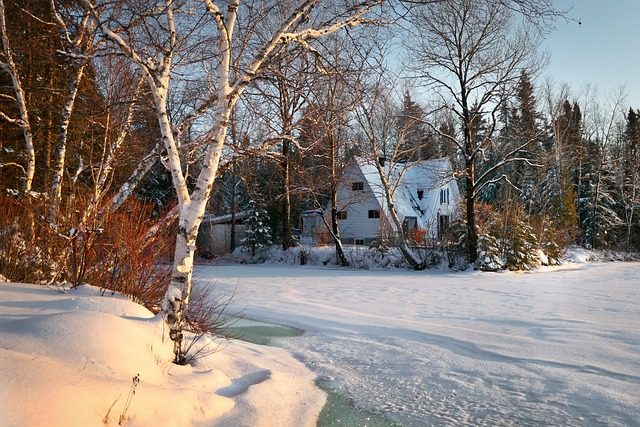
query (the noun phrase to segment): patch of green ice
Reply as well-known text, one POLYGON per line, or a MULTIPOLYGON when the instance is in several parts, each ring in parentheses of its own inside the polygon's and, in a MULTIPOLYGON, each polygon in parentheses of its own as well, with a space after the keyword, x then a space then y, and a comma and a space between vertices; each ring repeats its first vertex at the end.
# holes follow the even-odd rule
POLYGON ((401 427, 401 425, 390 420, 381 415, 356 407, 344 392, 341 386, 337 386, 331 382, 320 380, 315 383, 327 393, 327 400, 325 405, 319 415, 317 423, 317 427, 401 427))
POLYGON ((274 340, 280 338, 295 337, 300 336, 305 332, 296 328, 280 325, 267 323, 246 319, 241 319, 225 329, 225 333, 233 338, 261 345, 274 345, 274 340))

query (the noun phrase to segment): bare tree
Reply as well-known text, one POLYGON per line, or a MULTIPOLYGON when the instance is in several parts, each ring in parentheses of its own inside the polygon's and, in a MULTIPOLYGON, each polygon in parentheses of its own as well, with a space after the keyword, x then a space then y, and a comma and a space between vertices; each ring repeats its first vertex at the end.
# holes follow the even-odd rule
POLYGON ((301 1, 287 8, 287 12, 272 32, 255 31, 255 22, 266 18, 276 5, 270 2, 255 2, 241 5, 239 0, 229 0, 222 6, 212 0, 202 0, 206 14, 198 13, 198 2, 159 1, 149 7, 132 2, 121 16, 117 16, 120 10, 111 2, 96 3, 90 0, 80 1, 99 24, 101 32, 108 39, 141 70, 151 93, 166 155, 179 205, 179 222, 172 276, 163 306, 163 311, 174 346, 175 363, 183 363, 185 359, 182 339, 191 290, 193 265, 196 237, 216 175, 225 142, 231 113, 245 90, 264 71, 265 65, 290 42, 308 47, 309 40, 367 22, 366 16, 380 1, 367 1, 337 10, 327 19, 316 20, 313 13, 320 2, 316 0, 301 1), (168 103, 172 86, 179 86, 180 82, 173 81, 176 62, 187 63, 188 46, 202 52, 193 45, 200 26, 212 23, 214 27, 206 31, 215 35, 207 40, 208 63, 199 58, 203 67, 210 67, 207 76, 213 90, 193 107, 193 113, 188 115, 179 123, 172 123, 168 103), (204 154, 201 167, 191 192, 187 185, 185 165, 179 147, 184 131, 204 112, 209 112, 210 124, 201 139, 204 154), (181 9, 189 5, 190 11, 181 9), (137 12, 134 17, 126 14, 137 12))
POLYGON ((343 174, 343 165, 348 144, 352 138, 353 113, 361 99, 360 81, 369 69, 366 63, 367 55, 359 51, 361 41, 335 35, 324 43, 324 49, 317 59, 321 63, 322 73, 309 87, 309 105, 304 115, 302 129, 302 138, 307 141, 309 153, 306 179, 308 183, 306 187, 312 191, 315 206, 323 210, 327 199, 331 209, 328 221, 324 211, 321 217, 334 244, 338 263, 343 266, 349 266, 340 236, 339 219, 339 212, 346 208, 346 201, 338 199, 338 186, 343 174))
POLYGON ((402 181, 402 177, 412 163, 406 161, 419 146, 408 147, 404 140, 411 122, 403 119, 399 109, 394 102, 392 90, 387 87, 385 80, 386 75, 382 72, 373 84, 367 88, 364 99, 355 111, 355 117, 362 135, 362 154, 368 163, 375 166, 380 182, 381 188, 373 190, 382 193, 386 206, 391 228, 395 237, 398 241, 398 246, 405 260, 413 269, 420 270, 426 269, 426 264, 410 246, 394 202, 394 195, 402 181))
POLYGON ((31 191, 35 170, 35 153, 33 141, 33 137, 25 93, 18 69, 16 65, 7 30, 4 1, 0 0, 0 33, 2 44, 2 55, 0 55, 0 70, 6 71, 10 76, 15 96, 5 95, 1 96, 8 97, 16 102, 19 113, 19 118, 12 118, 0 110, 0 118, 11 123, 18 125, 22 131, 25 144, 25 152, 27 159, 26 168, 18 163, 9 163, 1 164, 0 167, 11 166, 18 167, 23 171, 25 176, 23 188, 25 192, 31 191))
POLYGON ((528 158, 518 155, 533 141, 529 140, 505 153, 497 160, 489 163, 485 154, 492 145, 497 123, 497 115, 501 102, 506 98, 512 96, 515 85, 522 71, 526 70, 532 75, 544 61, 536 54, 540 33, 525 23, 518 25, 512 7, 505 3, 492 0, 443 0, 414 7, 411 12, 414 40, 408 47, 414 60, 412 66, 415 74, 425 86, 436 94, 439 105, 450 110, 459 120, 461 132, 446 134, 431 125, 433 131, 454 144, 464 158, 464 169, 458 173, 465 192, 467 248, 469 260, 473 263, 477 257, 477 237, 475 213, 475 200, 486 185, 509 178, 500 170, 508 163, 515 162, 532 163, 528 158), (481 133, 478 128, 481 121, 485 122, 481 133))
POLYGON ((79 14, 73 10, 66 10, 68 16, 63 17, 56 6, 55 0, 50 0, 51 6, 56 23, 62 33, 66 51, 64 53, 72 63, 71 74, 68 83, 67 91, 59 125, 59 133, 50 191, 50 201, 47 219, 49 223, 55 223, 57 213, 61 200, 67 148, 69 135, 69 126, 76 102, 76 98, 83 78, 95 46, 95 40, 92 33, 94 25, 87 12, 79 14))

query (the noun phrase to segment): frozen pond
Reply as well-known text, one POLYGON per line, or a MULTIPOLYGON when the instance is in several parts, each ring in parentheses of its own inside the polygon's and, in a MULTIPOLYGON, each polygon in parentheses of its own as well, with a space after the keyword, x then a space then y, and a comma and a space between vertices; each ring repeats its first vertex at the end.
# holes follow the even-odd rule
MULTIPOLYGON (((330 427, 338 425, 349 426, 388 427, 398 427, 396 424, 378 414, 356 407, 347 393, 343 384, 324 379, 320 379, 315 383, 327 393, 327 401, 319 416, 317 427, 330 427)), ((295 347, 295 338, 303 335, 304 331, 294 328, 242 318, 234 323, 233 326, 225 328, 226 333, 234 338, 260 345, 286 346, 295 347)))
POLYGON ((520 274, 463 273, 459 274, 394 271, 353 271, 303 267, 263 266, 230 266, 198 267, 195 275, 197 286, 213 285, 229 294, 237 287, 236 305, 249 317, 305 330, 305 335, 283 342, 324 380, 344 388, 344 393, 358 405, 384 415, 406 426, 448 425, 635 425, 640 417, 640 263, 617 263, 593 265, 579 265, 555 271, 520 274))

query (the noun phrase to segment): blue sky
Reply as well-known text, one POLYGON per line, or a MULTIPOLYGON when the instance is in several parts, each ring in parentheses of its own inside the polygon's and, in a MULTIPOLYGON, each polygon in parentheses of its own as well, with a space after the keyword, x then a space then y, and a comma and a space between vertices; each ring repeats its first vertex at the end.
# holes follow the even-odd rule
POLYGON ((556 7, 563 9, 571 9, 568 16, 581 22, 558 20, 554 31, 547 37, 544 46, 551 55, 549 66, 541 74, 552 76, 556 82, 569 84, 574 94, 579 94, 586 83, 597 85, 601 97, 605 97, 622 85, 626 86, 626 104, 635 108, 640 108, 640 0, 554 0, 556 7))

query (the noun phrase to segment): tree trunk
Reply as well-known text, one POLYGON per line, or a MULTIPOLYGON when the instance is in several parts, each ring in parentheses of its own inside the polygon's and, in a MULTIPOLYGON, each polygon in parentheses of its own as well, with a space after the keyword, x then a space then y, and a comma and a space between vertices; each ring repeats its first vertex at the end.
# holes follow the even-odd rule
POLYGON ((10 47, 5 18, 5 8, 3 0, 0 0, 0 34, 3 47, 4 56, 7 62, 6 64, 2 63, 8 69, 12 82, 20 115, 19 120, 12 120, 12 122, 17 123, 22 130, 25 143, 25 151, 27 159, 27 165, 25 169, 25 179, 22 188, 25 193, 31 191, 35 170, 35 152, 33 142, 33 136, 28 112, 27 101, 13 56, 13 53, 10 47))
POLYGON ((141 161, 136 169, 127 180, 124 184, 122 184, 118 191, 111 200, 109 210, 113 212, 120 208, 133 192, 142 179, 159 158, 160 149, 160 145, 156 144, 152 151, 141 161))
POLYGON ((170 286, 165 297, 163 308, 164 315, 169 328, 169 336, 174 344, 174 363, 183 364, 185 356, 182 346, 184 324, 186 320, 186 311, 188 307, 191 289, 194 255, 196 246, 197 226, 193 233, 193 225, 189 231, 185 219, 181 218, 176 240, 176 245, 170 286))
MULTIPOLYGON (((337 144, 332 136, 330 141, 331 157, 331 204, 332 208, 331 213, 331 232, 335 247, 337 259, 340 265, 345 266, 349 265, 345 255, 343 246, 340 237, 337 214, 337 185, 338 181, 336 172, 337 144)), ((323 221, 324 219, 324 213, 323 215, 323 221)))
POLYGON ((475 221, 475 200, 473 180, 473 176, 475 173, 473 161, 467 161, 466 169, 467 171, 467 177, 465 178, 466 212, 466 223, 467 245, 467 254, 470 263, 474 263, 477 259, 478 245, 478 239, 475 221))
POLYGON ((230 236, 230 251, 233 252, 236 247, 236 221, 237 201, 237 197, 236 190, 237 186, 236 165, 235 160, 232 166, 232 178, 231 201, 231 213, 230 236))
POLYGON ((592 204, 593 205, 592 212, 592 228, 591 245, 593 249, 596 249, 597 237, 596 239, 598 229, 597 228, 597 214, 598 210, 599 196, 601 181, 602 162, 601 160, 598 170, 595 191, 592 204))
POLYGON ((85 64, 81 64, 77 70, 76 74, 70 82, 69 91, 65 105, 62 114, 60 129, 60 134, 58 137, 57 155, 53 170, 53 176, 51 185, 49 210, 47 216, 48 222, 52 224, 56 222, 56 218, 60 202, 65 164, 70 121, 79 87, 84 72, 85 64))
MULTIPOLYGON (((337 209, 333 203, 336 203, 335 193, 332 193, 332 200, 331 221, 332 221, 330 229, 332 237, 335 246, 337 259, 340 265, 345 267, 349 265, 349 263, 345 255, 343 245, 340 237, 338 224, 337 217, 337 209)), ((330 226, 326 223, 327 227, 330 226)), ((323 219, 324 221, 324 214, 323 219)))
POLYGON ((290 158, 289 140, 283 140, 282 147, 283 190, 282 213, 282 249, 286 250, 292 246, 292 238, 290 221, 291 213, 290 186, 290 166, 289 162, 290 158))

